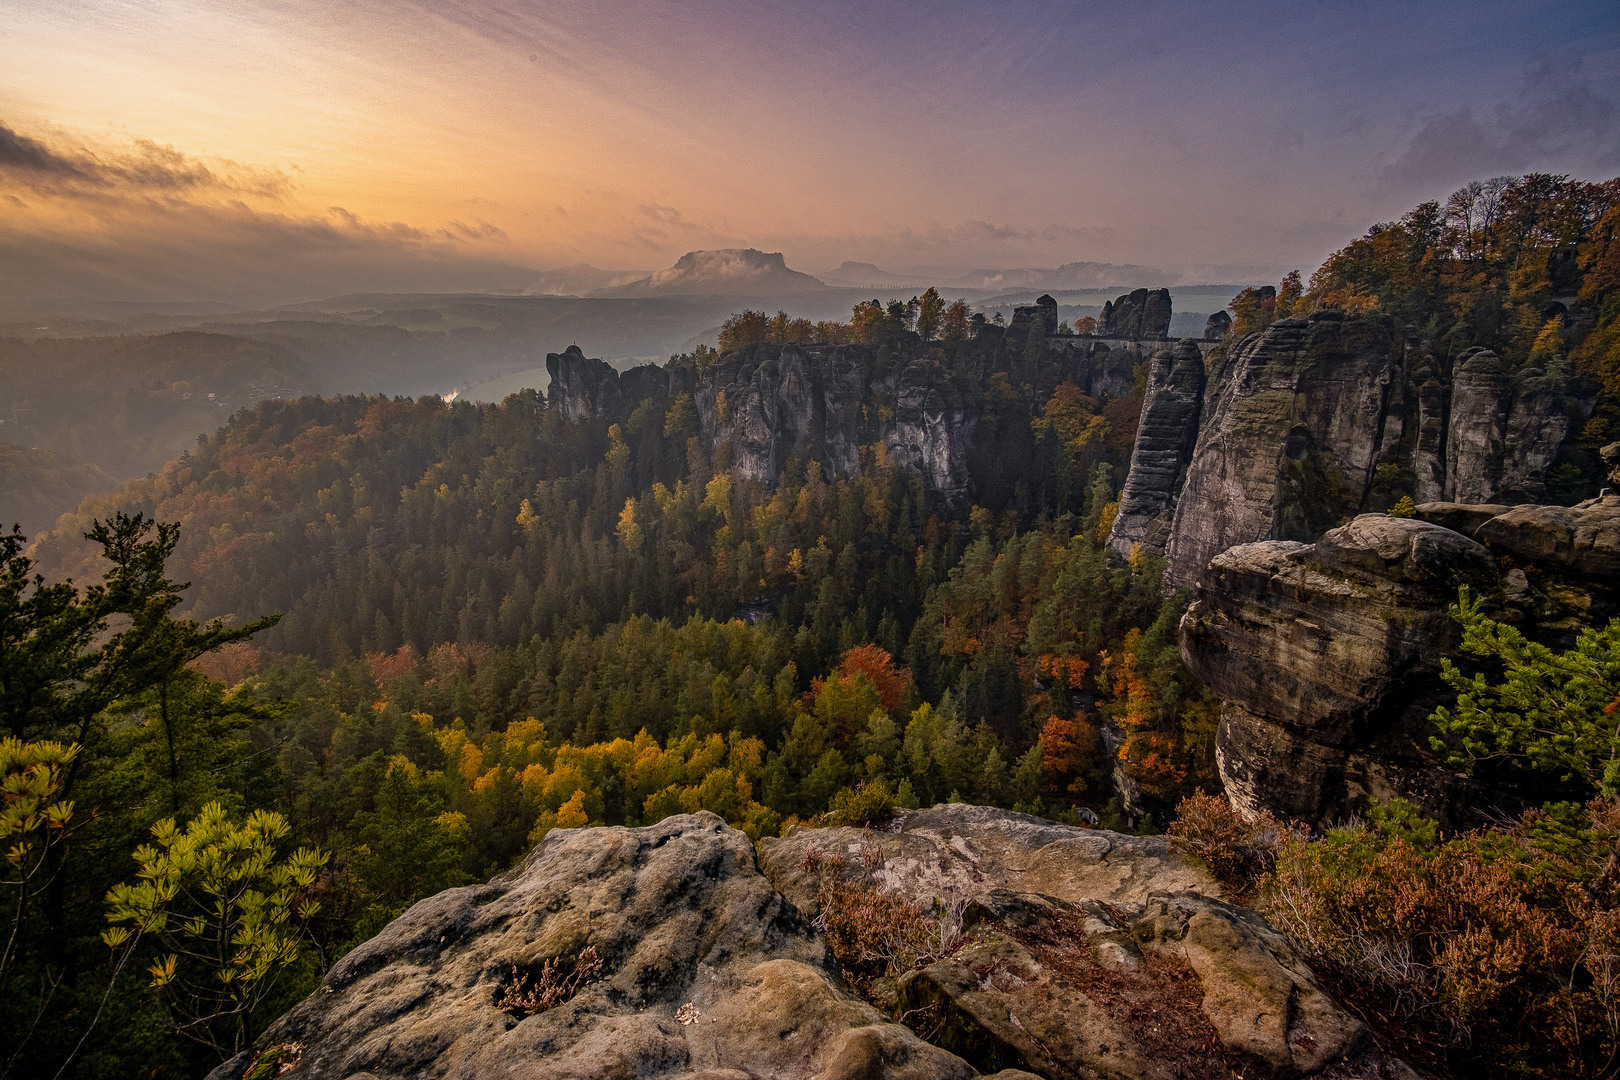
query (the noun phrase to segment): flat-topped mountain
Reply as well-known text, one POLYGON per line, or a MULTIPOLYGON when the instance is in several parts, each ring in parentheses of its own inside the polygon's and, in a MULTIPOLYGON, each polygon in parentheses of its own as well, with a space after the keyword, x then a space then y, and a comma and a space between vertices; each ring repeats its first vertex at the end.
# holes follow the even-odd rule
POLYGON ((767 296, 820 290, 826 286, 819 279, 786 267, 783 254, 746 248, 691 251, 684 255, 671 267, 630 283, 602 291, 601 295, 642 296, 665 294, 767 296))

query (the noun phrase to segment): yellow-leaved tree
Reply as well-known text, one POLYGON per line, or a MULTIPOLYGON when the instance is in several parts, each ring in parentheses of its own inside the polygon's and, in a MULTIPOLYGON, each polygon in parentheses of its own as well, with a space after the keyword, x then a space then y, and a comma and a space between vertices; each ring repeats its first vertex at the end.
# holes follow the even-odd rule
POLYGON ((150 984, 168 1008, 178 1033, 213 1049, 223 1061, 244 1049, 250 1041, 254 1011, 274 989, 278 977, 297 961, 303 922, 316 914, 320 905, 306 896, 328 855, 304 846, 282 858, 276 847, 291 831, 281 814, 261 810, 236 823, 219 802, 210 802, 183 829, 170 817, 152 827, 155 842, 136 849, 137 882, 118 884, 107 894, 107 920, 115 925, 101 935, 116 956, 127 956, 144 936, 156 939, 164 951, 150 967, 150 984))

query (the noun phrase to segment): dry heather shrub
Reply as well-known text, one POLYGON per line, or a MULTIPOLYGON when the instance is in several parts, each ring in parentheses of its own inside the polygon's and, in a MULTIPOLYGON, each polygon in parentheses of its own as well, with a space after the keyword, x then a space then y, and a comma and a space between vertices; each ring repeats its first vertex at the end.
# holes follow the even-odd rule
POLYGON ((1586 887, 1599 874, 1620 823, 1612 802, 1594 802, 1582 815, 1569 806, 1557 817, 1533 811, 1511 828, 1483 830, 1443 842, 1406 805, 1374 811, 1374 822, 1336 829, 1319 841, 1284 833, 1265 910, 1270 920, 1357 991, 1363 1005, 1423 1045, 1415 1047, 1470 1075, 1612 1076, 1620 1058, 1620 914, 1612 888, 1593 898, 1586 887))
POLYGON ((1173 843, 1207 865, 1213 874, 1239 896, 1252 893, 1264 875, 1270 871, 1287 828, 1267 811, 1249 820, 1240 817, 1224 797, 1209 795, 1199 789, 1177 805, 1177 819, 1166 829, 1173 843))
POLYGON ((881 848, 867 829, 861 851, 863 873, 851 879, 847 860, 842 854, 827 854, 813 848, 806 851, 801 867, 818 877, 816 928, 822 932, 853 985, 865 994, 877 979, 897 976, 916 967, 918 962, 940 954, 947 943, 950 922, 904 896, 882 890, 866 876, 883 864, 881 848))
POLYGON ((593 945, 584 948, 566 973, 556 959, 546 959, 540 974, 531 987, 529 977, 521 975, 516 966, 512 968, 512 981, 505 988, 496 1008, 526 1017, 540 1013, 565 1003, 573 997, 587 980, 599 973, 603 965, 593 945))

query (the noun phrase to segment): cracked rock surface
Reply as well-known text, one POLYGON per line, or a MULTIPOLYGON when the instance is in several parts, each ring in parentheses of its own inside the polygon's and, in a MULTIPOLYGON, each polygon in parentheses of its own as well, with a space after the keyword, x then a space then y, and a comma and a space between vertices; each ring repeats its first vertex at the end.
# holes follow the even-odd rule
MULTIPOLYGON (((900 814, 890 831, 876 834, 885 858, 871 876, 875 883, 924 903, 958 903, 998 888, 1043 894, 1065 900, 1141 901, 1152 891, 1191 890, 1221 896, 1220 884, 1201 866, 1183 857, 1164 837, 1144 837, 1063 825, 1027 814, 966 804, 948 804, 900 814)), ((799 908, 814 911, 815 877, 800 865, 808 848, 847 854, 851 876, 859 872, 863 830, 853 828, 796 829, 786 838, 766 838, 760 843, 760 865, 775 886, 799 908)))
MULTIPOLYGON (((484 885, 453 889, 423 900, 333 967, 316 992, 275 1023, 255 1045, 304 1044, 294 1077, 370 1080, 433 1078, 748 1080, 964 1080, 990 1073, 997 1080, 1227 1080, 1237 1076, 1410 1078, 1410 1071, 1368 1049, 1366 1031, 1322 992, 1285 940, 1258 915, 1215 899, 1215 882, 1159 839, 1072 828, 1009 811, 955 804, 906 814, 893 833, 800 829, 755 853, 747 838, 710 813, 674 816, 652 827, 553 830, 520 866, 484 885), (799 869, 805 852, 874 841, 888 857, 871 872, 875 883, 924 903, 939 899, 962 928, 898 981, 893 1018, 853 994, 810 920, 815 882, 799 869), (569 964, 590 946, 604 965, 561 1004, 530 1016, 498 1004, 515 971, 533 976, 549 959, 569 964)), ((254 1059, 251 1051, 216 1069, 209 1080, 239 1080, 254 1059)))
MULTIPOLYGON (((710 813, 671 817, 653 827, 556 830, 517 868, 485 885, 448 890, 420 902, 333 967, 316 992, 271 1027, 258 1046, 301 1041, 305 1046, 297 1076, 343 1080, 366 1074, 375 1077, 513 1078, 517 1080, 709 1076, 831 1080, 964 1080, 978 1073, 963 1060, 918 1038, 845 990, 824 944, 758 871, 750 841, 710 813), (536 972, 546 958, 572 959, 589 944, 604 960, 602 975, 561 1006, 523 1019, 495 1005, 514 968, 536 972)), ((244 1055, 214 1071, 211 1080, 235 1080, 250 1063, 244 1055)))

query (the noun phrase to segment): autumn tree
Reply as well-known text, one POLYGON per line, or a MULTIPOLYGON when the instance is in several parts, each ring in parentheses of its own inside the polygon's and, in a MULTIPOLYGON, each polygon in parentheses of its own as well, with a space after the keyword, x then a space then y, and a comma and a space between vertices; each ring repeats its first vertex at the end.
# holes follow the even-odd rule
POLYGON ((746 308, 743 312, 732 314, 722 323, 718 343, 719 350, 723 353, 766 342, 770 338, 771 320, 764 312, 746 308))
POLYGON ((935 337, 940 328, 945 309, 945 302, 936 289, 931 286, 919 297, 916 318, 916 331, 925 342, 935 337))
POLYGON ((884 709, 892 712, 900 708, 911 683, 910 670, 895 667, 893 657, 885 650, 873 643, 853 647, 844 653, 837 670, 838 676, 847 680, 864 675, 876 689, 884 709))

